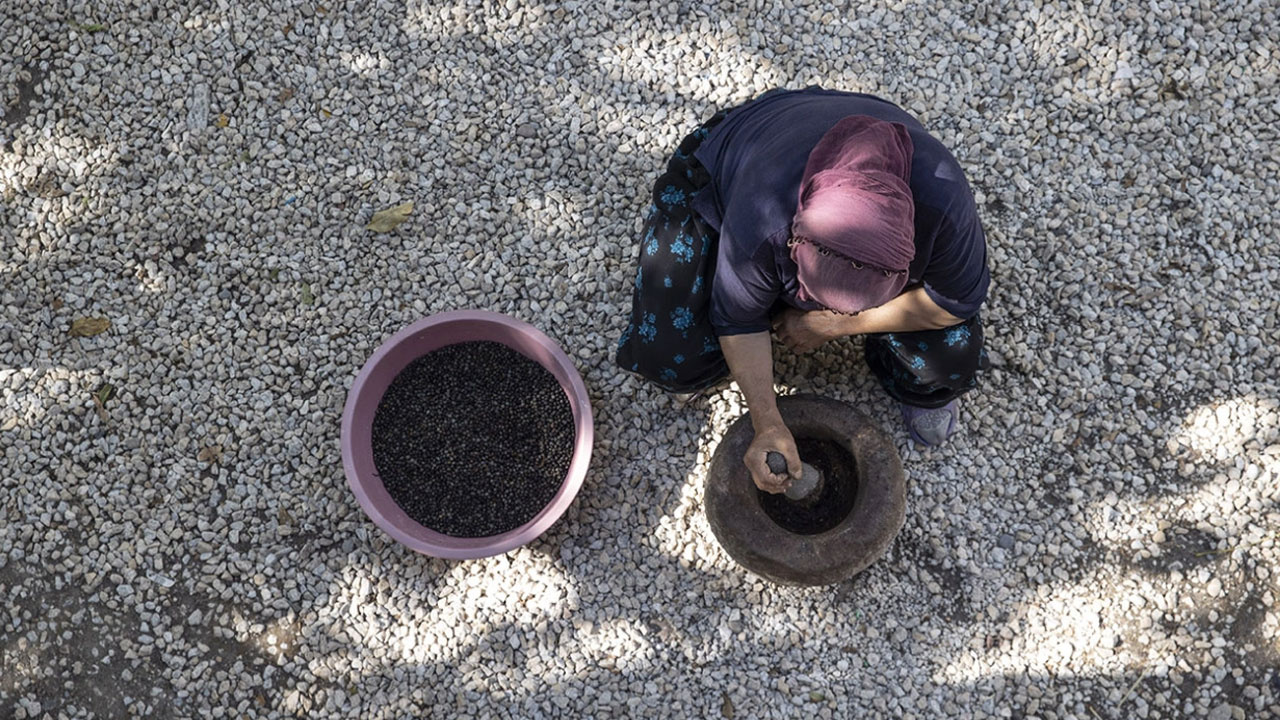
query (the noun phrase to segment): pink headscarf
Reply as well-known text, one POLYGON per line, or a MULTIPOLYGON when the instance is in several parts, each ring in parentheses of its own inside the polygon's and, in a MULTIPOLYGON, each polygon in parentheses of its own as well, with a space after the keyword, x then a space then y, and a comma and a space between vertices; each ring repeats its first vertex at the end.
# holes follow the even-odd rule
POLYGON ((825 134, 810 153, 799 190, 799 202, 792 226, 791 255, 798 267, 799 298, 843 313, 854 313, 883 304, 897 296, 906 285, 908 267, 914 255, 914 203, 909 184, 913 145, 905 126, 865 116, 846 117, 825 134))

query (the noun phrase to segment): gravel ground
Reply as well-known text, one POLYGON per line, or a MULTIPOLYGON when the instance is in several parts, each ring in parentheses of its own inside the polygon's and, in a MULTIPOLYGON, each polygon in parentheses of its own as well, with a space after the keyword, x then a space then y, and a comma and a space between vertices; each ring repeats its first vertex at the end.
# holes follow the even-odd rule
POLYGON ((9 0, 0 5, 0 590, 0 717, 539 717, 1280 718, 1280 382, 1277 378, 1280 22, 1274 2, 865 3, 850 11, 803 3, 616 2, 403 4, 390 2, 62 3, 9 0), (908 472, 908 521, 888 556, 845 586, 799 590, 766 585, 732 563, 714 541, 700 508, 705 469, 721 432, 743 408, 733 388, 688 408, 614 370, 608 356, 627 309, 640 212, 663 157, 695 122, 770 87, 815 84, 879 93, 916 112, 970 173, 988 232, 995 285, 985 315, 995 367, 962 408, 963 432, 943 450, 914 449, 850 341, 779 362, 784 387, 850 400, 895 434, 908 472), (507 556, 453 564, 397 547, 364 517, 344 483, 337 435, 345 392, 367 355, 396 330, 425 314, 461 307, 496 309, 537 324, 569 348, 594 396, 598 437, 592 470, 573 508, 545 537, 507 556), (364 229, 374 211, 412 199, 411 219, 387 235, 364 229), (105 333, 79 322, 106 317, 105 333))

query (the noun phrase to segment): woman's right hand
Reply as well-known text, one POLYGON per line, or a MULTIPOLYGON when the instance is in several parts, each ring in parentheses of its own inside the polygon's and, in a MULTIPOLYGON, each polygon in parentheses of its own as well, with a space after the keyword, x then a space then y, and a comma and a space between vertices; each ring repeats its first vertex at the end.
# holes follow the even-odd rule
POLYGON ((744 457, 744 461, 758 489, 770 493, 782 493, 788 488, 793 479, 798 478, 802 471, 797 449, 792 432, 779 420, 756 429, 755 436, 744 457), (787 469, 786 474, 775 474, 768 468, 767 457, 770 451, 779 453, 786 459, 787 469))

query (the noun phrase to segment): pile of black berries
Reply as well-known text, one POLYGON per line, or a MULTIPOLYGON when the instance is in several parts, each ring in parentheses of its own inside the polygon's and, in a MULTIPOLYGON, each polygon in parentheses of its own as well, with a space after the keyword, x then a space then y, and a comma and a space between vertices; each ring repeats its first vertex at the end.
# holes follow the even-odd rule
POLYGON ((552 500, 566 475, 574 451, 575 429, 568 397, 553 375, 539 364, 500 342, 474 341, 445 346, 418 358, 397 375, 380 401, 372 427, 372 455, 382 483, 395 501, 416 523, 454 537, 483 537, 503 533, 527 523, 552 500))

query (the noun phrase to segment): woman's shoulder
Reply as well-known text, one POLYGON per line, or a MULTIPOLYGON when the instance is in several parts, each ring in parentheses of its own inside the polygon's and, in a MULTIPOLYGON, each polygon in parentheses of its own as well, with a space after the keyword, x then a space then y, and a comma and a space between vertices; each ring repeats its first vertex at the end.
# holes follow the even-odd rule
POLYGON ((923 204, 945 213, 955 206, 973 203, 972 191, 962 166, 946 145, 922 128, 918 130, 910 130, 913 146, 910 185, 917 204, 923 204))

